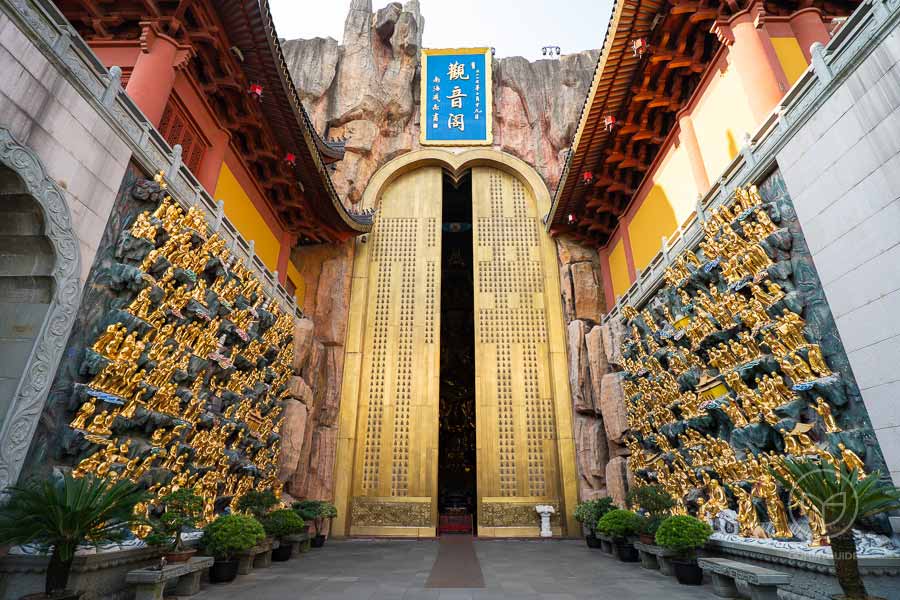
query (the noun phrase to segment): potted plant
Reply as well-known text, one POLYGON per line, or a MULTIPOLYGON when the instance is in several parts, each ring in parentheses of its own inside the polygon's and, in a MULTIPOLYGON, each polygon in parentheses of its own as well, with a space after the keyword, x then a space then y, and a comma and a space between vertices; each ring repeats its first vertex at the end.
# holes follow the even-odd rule
POLYGON ((265 539, 266 535, 262 526, 254 517, 237 514, 221 516, 206 526, 201 544, 205 551, 214 557, 215 561, 209 572, 210 582, 215 583, 221 583, 233 581, 238 573, 238 561, 235 557, 236 554, 249 550, 265 539))
POLYGON ((844 595, 834 595, 834 599, 863 600, 874 598, 868 594, 859 572, 856 545, 852 528, 860 519, 890 511, 900 509, 900 490, 880 480, 880 473, 876 471, 866 476, 855 468, 851 469, 842 462, 839 470, 829 463, 785 458, 783 463, 787 473, 782 474, 772 469, 773 475, 793 493, 800 494, 822 517, 831 546, 837 578, 844 595))
POLYGON ((589 548, 600 548, 600 543, 596 536, 596 525, 600 518, 608 512, 612 510, 613 506, 612 498, 606 497, 581 502, 575 507, 574 516, 582 525, 585 535, 585 539, 589 548))
POLYGON ((243 495, 237 502, 237 509, 242 512, 250 514, 260 521, 264 518, 267 513, 279 503, 278 498, 272 490, 256 491, 258 490, 250 490, 243 495))
POLYGON ((679 583, 685 585, 701 585, 703 577, 703 570, 697 565, 696 554, 697 549, 703 547, 712 532, 711 527, 706 523, 694 517, 685 515, 675 515, 667 518, 661 523, 655 535, 656 544, 673 551, 678 555, 671 559, 673 570, 679 583))
POLYGON ((632 510, 642 509, 646 514, 639 529, 639 536, 642 543, 653 545, 655 540, 655 534, 659 526, 671 508, 675 506, 675 502, 671 495, 660 486, 654 484, 638 486, 629 491, 626 497, 626 502, 632 510))
POLYGON ((615 509, 602 516, 597 523, 596 530, 612 537, 614 552, 621 562, 635 562, 639 559, 637 551, 627 537, 636 535, 641 522, 641 517, 631 511, 622 509, 615 509))
POLYGON ((7 488, 8 500, 0 509, 0 545, 33 543, 50 550, 50 561, 47 569, 44 594, 32 595, 28 598, 77 599, 80 594, 66 589, 76 550, 81 543, 97 544, 122 539, 126 534, 128 525, 136 521, 133 511, 136 504, 144 500, 145 494, 128 480, 112 483, 105 479, 89 475, 80 479, 66 473, 63 477, 7 488))
POLYGON ((318 500, 306 500, 294 503, 293 507, 304 520, 313 522, 315 530, 315 535, 311 543, 312 547, 320 548, 324 545, 326 538, 323 533, 325 520, 331 521, 337 514, 336 507, 330 502, 318 500))
POLYGON ((278 538, 280 543, 279 547, 272 552, 272 560, 278 562, 290 560, 294 546, 285 538, 303 532, 306 526, 304 520, 294 511, 290 509, 282 509, 271 512, 265 516, 261 523, 268 536, 278 538))
POLYGON ((194 493, 193 489, 187 488, 182 488, 161 498, 160 503, 163 508, 163 513, 157 517, 152 517, 149 521, 153 531, 146 541, 149 545, 164 544, 168 546, 164 554, 168 563, 186 562, 196 552, 196 548, 185 548, 181 535, 189 528, 194 528, 198 519, 202 518, 204 505, 202 498, 194 493))

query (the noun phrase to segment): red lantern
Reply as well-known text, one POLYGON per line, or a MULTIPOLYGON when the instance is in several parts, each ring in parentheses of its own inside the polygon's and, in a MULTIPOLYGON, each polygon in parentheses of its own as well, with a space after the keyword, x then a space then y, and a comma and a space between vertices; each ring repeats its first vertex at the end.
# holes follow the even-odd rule
POLYGON ((284 161, 285 159, 285 162, 292 166, 296 166, 296 158, 295 154, 288 152, 285 156, 284 161))
POLYGON ((567 219, 569 225, 574 225, 576 221, 576 217, 573 213, 569 213, 571 214, 568 214, 567 219))
POLYGON ((633 50, 634 56, 641 56, 649 50, 649 44, 646 38, 640 38, 633 40, 633 50))
POLYGON ((582 175, 582 180, 584 184, 590 184, 593 180, 593 173, 590 171, 584 171, 582 175))
POLYGON ((250 95, 256 99, 260 99, 263 93, 263 86, 259 84, 251 84, 248 91, 250 95))
POLYGON ((612 115, 607 115, 604 119, 605 128, 610 133, 618 124, 616 117, 612 115))

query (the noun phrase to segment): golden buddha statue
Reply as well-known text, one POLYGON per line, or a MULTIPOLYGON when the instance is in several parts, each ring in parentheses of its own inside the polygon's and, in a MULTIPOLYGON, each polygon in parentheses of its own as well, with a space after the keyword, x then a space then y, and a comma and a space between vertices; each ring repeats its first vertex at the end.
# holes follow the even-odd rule
POLYGON ((733 490, 737 497, 738 509, 739 535, 747 537, 764 539, 768 537, 761 526, 756 509, 752 501, 753 496, 739 486, 733 486, 733 490))
POLYGON ((818 344, 808 344, 808 353, 809 363, 813 371, 820 377, 825 377, 830 376, 832 372, 825 361, 818 344))
POLYGON ((860 476, 864 476, 866 472, 864 463, 855 452, 848 448, 846 446, 842 441, 838 445, 841 455, 843 461, 851 471, 854 469, 858 470, 860 476))
POLYGON ((841 428, 838 426, 832 413, 830 405, 819 395, 815 400, 816 403, 815 410, 822 419, 826 433, 835 433, 841 431, 841 428))
POLYGON ((85 430, 87 424, 87 420, 96 412, 96 399, 92 397, 92 399, 82 404, 79 408, 75 418, 70 424, 70 428, 78 430, 85 430))
POLYGON ((779 496, 776 482, 773 476, 767 472, 763 472, 757 481, 755 493, 764 500, 769 518, 775 530, 774 537, 779 538, 787 538, 794 537, 788 524, 788 518, 784 505, 779 496))

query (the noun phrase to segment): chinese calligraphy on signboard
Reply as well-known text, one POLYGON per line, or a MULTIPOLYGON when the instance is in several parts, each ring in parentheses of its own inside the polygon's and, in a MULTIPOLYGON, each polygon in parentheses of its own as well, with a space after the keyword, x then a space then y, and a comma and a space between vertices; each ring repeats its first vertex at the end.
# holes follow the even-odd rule
POLYGON ((492 139, 491 54, 489 47, 445 50, 422 50, 421 119, 420 141, 424 145, 491 145, 492 139))

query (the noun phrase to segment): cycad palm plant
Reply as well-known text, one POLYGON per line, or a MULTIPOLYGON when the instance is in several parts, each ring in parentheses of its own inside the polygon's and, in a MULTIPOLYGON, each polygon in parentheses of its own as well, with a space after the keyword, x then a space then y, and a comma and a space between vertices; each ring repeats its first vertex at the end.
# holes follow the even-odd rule
POLYGON ((880 473, 876 471, 866 476, 855 468, 851 470, 843 462, 838 469, 826 462, 821 463, 813 460, 798 460, 785 458, 783 462, 786 472, 771 471, 791 493, 799 493, 817 510, 823 519, 832 550, 837 578, 847 600, 866 600, 868 596, 858 568, 857 552, 852 528, 860 519, 889 511, 900 509, 900 490, 880 480, 880 473))
POLYGON ((93 544, 121 539, 127 526, 136 520, 133 512, 135 505, 144 499, 145 494, 128 480, 113 483, 90 475, 80 479, 66 473, 65 477, 7 488, 8 500, 0 509, 0 544, 22 544, 33 543, 52 550, 46 578, 45 591, 49 597, 66 589, 73 559, 78 545, 86 541, 93 544))

